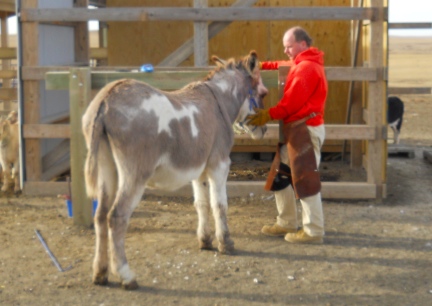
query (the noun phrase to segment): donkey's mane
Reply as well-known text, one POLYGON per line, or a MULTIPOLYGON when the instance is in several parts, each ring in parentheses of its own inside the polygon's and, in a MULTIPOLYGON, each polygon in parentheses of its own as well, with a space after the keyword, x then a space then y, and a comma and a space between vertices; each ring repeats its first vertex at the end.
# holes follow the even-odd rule
POLYGON ((204 81, 207 81, 212 79, 215 74, 221 71, 228 69, 232 70, 233 69, 241 63, 241 61, 240 60, 237 64, 234 58, 231 58, 227 60, 225 65, 223 66, 218 66, 207 75, 204 79, 204 81))

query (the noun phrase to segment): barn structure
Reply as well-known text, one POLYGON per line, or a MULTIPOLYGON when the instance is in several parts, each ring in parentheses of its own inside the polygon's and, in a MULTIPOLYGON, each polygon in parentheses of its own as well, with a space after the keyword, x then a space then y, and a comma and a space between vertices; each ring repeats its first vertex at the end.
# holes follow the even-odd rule
MULTIPOLYGON (((309 1, 291 0, 284 1, 270 0, 183 0, 179 1, 135 0, 101 0, 97 1, 79 0, 22 0, 17 2, 17 15, 19 19, 19 108, 21 123, 23 173, 22 178, 23 192, 32 195, 68 193, 68 182, 52 180, 57 174, 71 166, 72 192, 76 201, 86 203, 82 176, 85 151, 80 124, 82 114, 94 93, 108 82, 120 78, 128 77, 143 80, 162 89, 177 89, 190 81, 202 78, 209 70, 208 55, 216 54, 223 58, 244 55, 254 48, 262 60, 286 59, 281 44, 282 33, 291 26, 300 25, 307 29, 314 39, 314 44, 325 52, 326 73, 329 81, 329 95, 326 108, 326 142, 323 150, 329 152, 349 151, 352 168, 366 168, 367 178, 365 182, 324 182, 322 193, 324 198, 349 198, 380 199, 386 196, 386 166, 387 152, 386 135, 387 55, 387 0, 313 0, 309 1), (89 32, 87 26, 89 20, 99 20, 99 48, 89 48, 89 32), (156 68, 153 73, 134 72, 144 63, 152 63, 156 68)), ((236 138, 234 152, 273 152, 279 139, 279 124, 275 121, 265 139, 254 141, 240 137, 236 138)), ((262 71, 264 82, 271 90, 266 107, 273 105, 278 101, 280 86, 287 74, 287 69, 278 71, 262 71)), ((262 186, 262 182, 236 182, 228 186, 228 196, 248 194, 251 187, 262 186)), ((77 207, 77 222, 89 223, 87 211, 80 213, 77 207)))

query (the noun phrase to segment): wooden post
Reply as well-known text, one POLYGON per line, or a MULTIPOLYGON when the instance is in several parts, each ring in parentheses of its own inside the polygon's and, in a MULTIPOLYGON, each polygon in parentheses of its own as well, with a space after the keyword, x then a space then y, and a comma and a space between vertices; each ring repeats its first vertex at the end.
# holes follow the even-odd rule
MULTIPOLYGON (((208 27, 206 21, 199 22, 194 22, 194 59, 195 67, 204 67, 208 66, 208 27)), ((194 8, 207 8, 207 0, 194 0, 194 8)))
MULTIPOLYGON (((3 48, 7 48, 8 46, 8 30, 7 23, 8 13, 6 12, 2 12, 1 17, 1 47, 3 48)), ((2 70, 6 71, 11 69, 10 68, 10 59, 2 59, 2 70)), ((6 111, 11 111, 12 109, 11 103, 10 100, 7 100, 3 101, 3 110, 6 111)), ((10 79, 3 78, 2 88, 10 88, 11 84, 10 79)))
MULTIPOLYGON (((75 38, 75 61, 80 64, 89 65, 89 43, 88 26, 88 22, 77 22, 75 26, 74 34, 75 38)), ((88 0, 76 0, 74 7, 81 7, 88 8, 88 0)))
MULTIPOLYGON (((367 167, 367 181, 376 185, 376 199, 380 202, 385 195, 384 186, 387 154, 386 147, 387 149, 386 140, 383 136, 384 130, 386 127, 384 112, 386 105, 386 88, 387 84, 384 77, 383 73, 378 74, 378 80, 369 83, 368 98, 368 124, 376 129, 376 139, 368 142, 367 167)), ((374 20, 371 20, 370 29, 370 50, 369 59, 371 68, 384 68, 386 61, 384 53, 384 36, 386 32, 384 29, 384 16, 380 16, 374 20)), ((384 7, 383 0, 371 0, 371 7, 384 7)))
POLYGON ((91 226, 93 222, 92 217, 92 200, 87 197, 85 188, 84 173, 84 165, 86 154, 86 149, 84 137, 82 131, 82 125, 81 123, 82 117, 91 99, 91 73, 89 68, 71 68, 69 78, 70 102, 70 115, 71 137, 70 143, 71 165, 71 178, 72 194, 73 214, 74 224, 78 225, 91 226))
MULTIPOLYGON (((25 80, 23 84, 22 110, 23 124, 40 124, 40 82, 36 80, 25 80)), ((22 66, 39 66, 39 48, 38 44, 39 32, 39 27, 37 22, 22 22, 22 66)), ((42 170, 42 163, 40 143, 40 139, 25 139, 24 162, 25 176, 24 181, 40 181, 42 170)), ((28 9, 38 8, 38 0, 30 0, 26 1, 21 1, 21 10, 28 9)))

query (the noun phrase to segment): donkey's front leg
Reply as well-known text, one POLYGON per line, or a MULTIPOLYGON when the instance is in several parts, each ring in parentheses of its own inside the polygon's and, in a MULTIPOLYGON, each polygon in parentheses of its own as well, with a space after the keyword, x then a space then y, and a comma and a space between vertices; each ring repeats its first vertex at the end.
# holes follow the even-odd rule
POLYGON ((214 218, 215 220, 215 234, 219 244, 218 248, 221 253, 230 254, 234 249, 234 243, 231 239, 227 221, 227 213, 228 207, 227 200, 226 185, 230 164, 229 157, 225 160, 220 162, 219 165, 208 173, 210 185, 210 200, 214 218))
POLYGON ((200 249, 205 249, 209 250, 212 249, 212 241, 209 223, 208 219, 209 215, 210 206, 208 193, 209 191, 208 183, 204 174, 198 179, 192 181, 193 190, 194 196, 194 205, 198 216, 198 220, 197 235, 200 249))

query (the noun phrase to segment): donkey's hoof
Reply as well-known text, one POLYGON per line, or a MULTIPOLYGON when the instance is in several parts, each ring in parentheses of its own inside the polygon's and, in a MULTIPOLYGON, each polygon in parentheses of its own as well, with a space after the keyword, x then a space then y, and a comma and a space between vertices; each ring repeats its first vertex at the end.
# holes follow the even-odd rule
POLYGON ((108 285, 108 277, 104 275, 98 275, 93 278, 93 282, 95 285, 104 286, 108 285))
POLYGON ((122 288, 126 290, 135 290, 139 288, 137 287, 139 287, 137 282, 135 281, 137 280, 133 280, 128 283, 124 283, 123 281, 122 286, 122 288))
POLYGON ((234 251, 234 243, 231 239, 227 241, 223 244, 221 243, 219 243, 218 249, 221 254, 226 254, 228 255, 233 253, 234 251))
POLYGON ((209 239, 199 240, 199 248, 203 250, 212 250, 213 246, 212 245, 212 240, 211 238, 207 238, 209 239))

